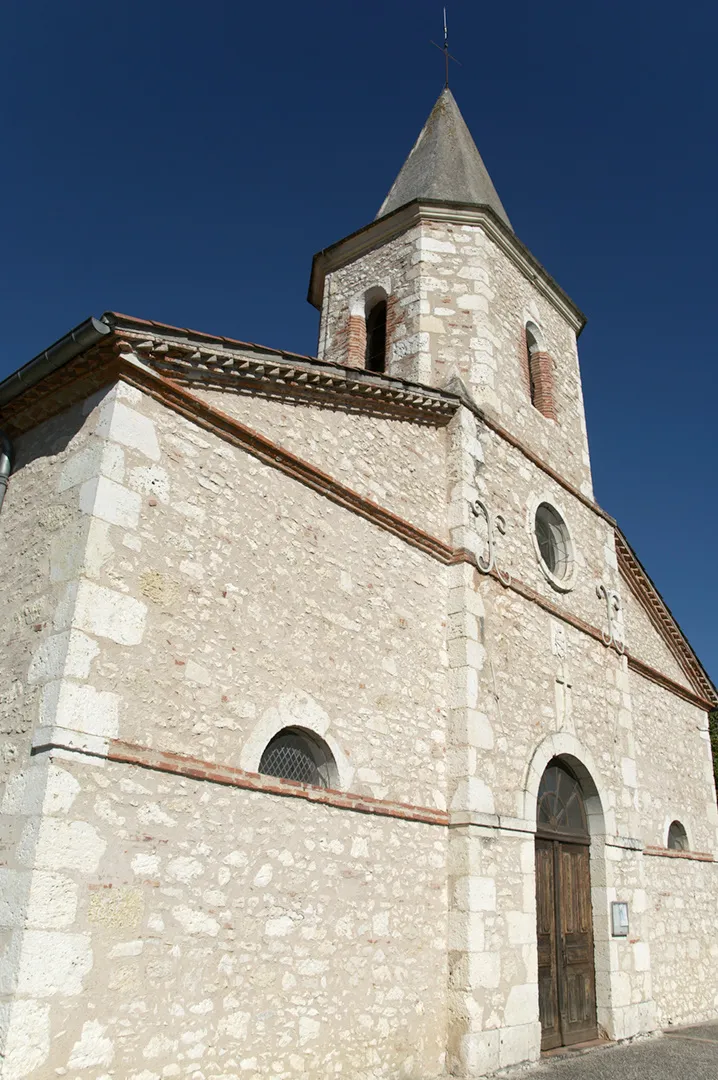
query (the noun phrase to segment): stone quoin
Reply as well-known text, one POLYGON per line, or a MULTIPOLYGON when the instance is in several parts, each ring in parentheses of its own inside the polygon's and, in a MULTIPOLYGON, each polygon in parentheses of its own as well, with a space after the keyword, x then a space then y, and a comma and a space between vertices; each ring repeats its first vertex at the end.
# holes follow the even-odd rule
POLYGON ((517 237, 449 89, 439 99, 375 221, 314 257, 308 297, 321 313, 316 358, 113 313, 84 323, 0 385, 0 427, 13 443, 13 469, 0 517, 4 659, 1 676, 3 857, 0 878, 2 1080, 134 1080, 258 1078, 376 1080, 480 1077, 538 1058, 541 1049, 602 1037, 618 1040, 718 1014, 718 822, 708 726, 717 691, 616 523, 594 500, 577 349, 584 316, 517 237), (614 922, 614 903, 627 905, 627 925, 614 922))

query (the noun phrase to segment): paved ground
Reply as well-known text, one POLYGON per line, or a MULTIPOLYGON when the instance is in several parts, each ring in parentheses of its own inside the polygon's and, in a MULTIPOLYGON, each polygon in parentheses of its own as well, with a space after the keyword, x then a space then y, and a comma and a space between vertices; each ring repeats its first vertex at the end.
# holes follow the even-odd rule
POLYGON ((718 1022, 684 1028, 673 1028, 663 1035, 620 1046, 609 1045, 585 1051, 568 1052, 558 1057, 546 1058, 536 1067, 525 1074, 526 1078, 545 1080, 718 1080, 718 1022))

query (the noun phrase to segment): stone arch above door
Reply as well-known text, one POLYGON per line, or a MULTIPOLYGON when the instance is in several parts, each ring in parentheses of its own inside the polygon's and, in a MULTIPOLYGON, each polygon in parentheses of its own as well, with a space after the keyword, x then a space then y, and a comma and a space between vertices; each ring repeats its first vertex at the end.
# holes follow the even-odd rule
POLYGON ((526 772, 521 798, 522 804, 521 810, 524 820, 536 823, 538 790, 545 770, 551 760, 555 758, 565 761, 581 783, 591 838, 608 835, 615 835, 615 814, 608 801, 607 794, 592 756, 577 737, 567 732, 559 732, 545 737, 535 749, 526 772))

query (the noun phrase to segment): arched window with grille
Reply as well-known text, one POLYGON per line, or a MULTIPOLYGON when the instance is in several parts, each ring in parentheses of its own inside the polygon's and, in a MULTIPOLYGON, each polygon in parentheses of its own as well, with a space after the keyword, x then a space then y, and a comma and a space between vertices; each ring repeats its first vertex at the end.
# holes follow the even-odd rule
POLYGON ((302 783, 325 788, 337 786, 338 775, 335 760, 327 744, 317 736, 303 728, 289 727, 283 729, 272 738, 263 751, 258 770, 261 774, 296 781, 302 783))
POLYGON ((668 831, 667 846, 669 850, 684 851, 689 851, 689 846, 688 839, 686 831, 683 825, 675 819, 671 824, 668 831))

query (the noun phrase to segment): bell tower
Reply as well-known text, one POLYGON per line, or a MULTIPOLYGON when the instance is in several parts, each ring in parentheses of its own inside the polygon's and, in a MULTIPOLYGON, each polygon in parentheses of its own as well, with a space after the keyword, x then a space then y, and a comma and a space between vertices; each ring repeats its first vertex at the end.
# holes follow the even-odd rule
POLYGON ((314 256, 308 299, 321 311, 318 357, 443 389, 460 379, 474 402, 590 498, 592 491, 576 340, 586 320, 580 311, 516 236, 503 205, 450 89, 444 88, 373 222, 314 256))

